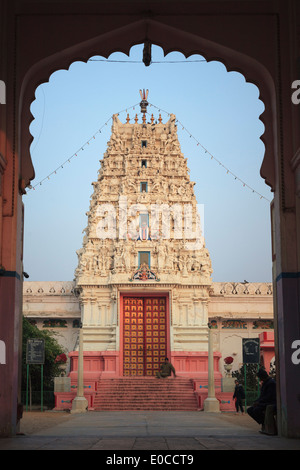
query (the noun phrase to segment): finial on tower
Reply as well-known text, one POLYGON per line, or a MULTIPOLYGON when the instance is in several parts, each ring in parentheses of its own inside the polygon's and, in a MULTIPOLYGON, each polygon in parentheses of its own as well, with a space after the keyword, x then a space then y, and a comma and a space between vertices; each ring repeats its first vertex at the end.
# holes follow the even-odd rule
POLYGON ((148 88, 145 92, 145 90, 141 91, 143 90, 138 91, 140 92, 141 99, 142 101, 140 102, 141 112, 145 114, 147 111, 148 102, 147 100, 149 91, 148 88))

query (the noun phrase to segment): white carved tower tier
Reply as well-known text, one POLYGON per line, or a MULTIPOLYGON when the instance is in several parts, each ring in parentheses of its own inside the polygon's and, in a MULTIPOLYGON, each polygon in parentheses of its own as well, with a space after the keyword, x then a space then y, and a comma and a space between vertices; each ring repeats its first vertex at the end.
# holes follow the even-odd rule
POLYGON ((205 247, 194 189, 194 183, 190 179, 187 160, 182 153, 178 139, 175 115, 171 114, 167 122, 163 123, 160 114, 157 119, 147 113, 147 93, 143 92, 141 105, 142 115, 141 123, 136 115, 132 124, 128 115, 125 123, 121 122, 117 114, 113 116, 111 137, 101 163, 96 182, 92 183, 94 189, 87 214, 88 220, 81 249, 77 251, 78 263, 75 276, 81 304, 84 345, 84 351, 119 351, 122 356, 122 317, 121 295, 166 295, 168 299, 168 354, 183 351, 192 352, 207 351, 207 330, 209 293, 211 286, 211 263, 208 251, 205 247))

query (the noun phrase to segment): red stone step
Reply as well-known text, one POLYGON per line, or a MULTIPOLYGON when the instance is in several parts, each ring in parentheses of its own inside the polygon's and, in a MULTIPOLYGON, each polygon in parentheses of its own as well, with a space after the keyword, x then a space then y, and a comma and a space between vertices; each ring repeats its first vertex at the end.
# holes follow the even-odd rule
POLYGON ((177 378, 158 379, 151 377, 120 377, 122 378, 102 379, 98 381, 97 391, 94 402, 94 409, 97 410, 158 410, 197 411, 197 401, 193 387, 193 383, 191 379, 177 378))

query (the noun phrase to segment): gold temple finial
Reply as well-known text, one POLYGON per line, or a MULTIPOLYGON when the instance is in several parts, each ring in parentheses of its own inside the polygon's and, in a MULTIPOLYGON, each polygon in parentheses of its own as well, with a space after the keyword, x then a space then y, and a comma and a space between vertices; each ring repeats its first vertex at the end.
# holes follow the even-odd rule
POLYGON ((141 112, 145 114, 147 111, 148 102, 147 100, 149 91, 148 88, 145 92, 145 90, 139 90, 141 98, 140 106, 141 108, 141 112))
POLYGON ((135 123, 139 122, 138 121, 138 117, 136 113, 135 119, 135 123))
POLYGON ((154 117, 152 113, 151 118, 151 122, 153 125, 154 119, 154 117))
POLYGON ((130 118, 128 113, 127 115, 126 122, 129 123, 130 122, 130 118))
POLYGON ((160 113, 159 115, 159 123, 163 122, 162 121, 162 118, 160 113))

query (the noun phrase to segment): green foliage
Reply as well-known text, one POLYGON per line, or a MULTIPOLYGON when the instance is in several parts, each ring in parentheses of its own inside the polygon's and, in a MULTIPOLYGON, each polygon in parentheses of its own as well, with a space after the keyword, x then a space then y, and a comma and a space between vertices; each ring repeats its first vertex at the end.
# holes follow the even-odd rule
MULTIPOLYGON (((258 370, 258 365, 256 364, 246 364, 246 385, 247 391, 254 391, 258 390, 258 379, 256 375, 258 370)), ((237 371, 232 372, 232 376, 238 380, 240 384, 242 384, 245 389, 245 376, 244 365, 237 371)))
MULTIPOLYGON (((63 369, 62 369, 60 364, 54 363, 57 356, 65 352, 63 348, 59 344, 55 337, 55 333, 48 330, 40 330, 29 322, 24 316, 23 318, 23 335, 22 358, 22 390, 26 390, 27 371, 26 358, 26 352, 27 340, 35 338, 45 340, 45 358, 43 380, 44 386, 44 390, 53 390, 54 376, 60 376, 63 369)), ((41 365, 30 365, 29 369, 32 389, 37 391, 41 389, 41 365)))

